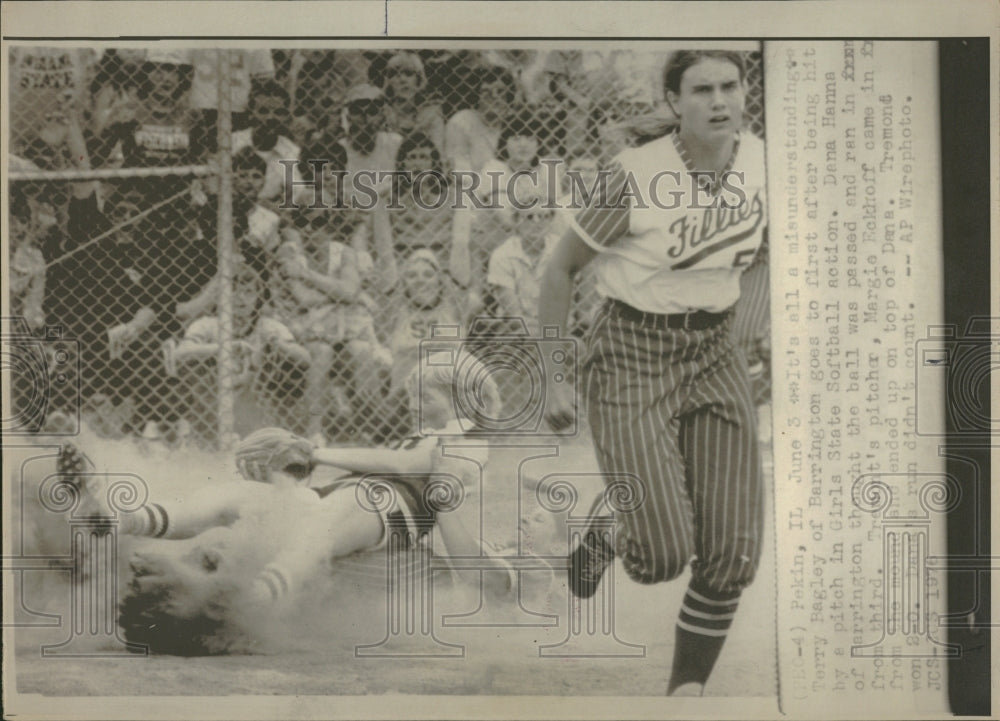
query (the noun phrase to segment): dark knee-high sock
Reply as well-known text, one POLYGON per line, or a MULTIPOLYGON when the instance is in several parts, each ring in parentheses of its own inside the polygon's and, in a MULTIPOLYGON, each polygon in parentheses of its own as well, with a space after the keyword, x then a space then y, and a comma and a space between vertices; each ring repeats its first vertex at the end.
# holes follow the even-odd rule
POLYGON ((668 695, 684 684, 693 682, 705 685, 720 653, 737 608, 740 592, 720 593, 707 588, 693 579, 686 593, 676 626, 676 638, 672 670, 668 690, 668 695))

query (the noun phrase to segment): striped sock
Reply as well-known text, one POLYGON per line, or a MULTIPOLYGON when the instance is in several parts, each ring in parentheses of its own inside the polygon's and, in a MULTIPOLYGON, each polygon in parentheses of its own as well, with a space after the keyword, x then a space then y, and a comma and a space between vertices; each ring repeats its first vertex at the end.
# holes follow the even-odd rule
POLYGON ((254 582, 254 593, 263 600, 275 603, 288 596, 291 589, 291 584, 286 573, 274 565, 268 565, 259 573, 254 582))
POLYGON ((165 537, 170 528, 169 517, 163 506, 151 502, 138 511, 122 514, 122 532, 129 535, 159 538, 165 537))
POLYGON ((684 684, 693 682, 704 685, 709 677, 725 641, 739 602, 740 592, 722 593, 708 589, 692 580, 683 601, 676 628, 676 639, 672 672, 667 694, 684 684))

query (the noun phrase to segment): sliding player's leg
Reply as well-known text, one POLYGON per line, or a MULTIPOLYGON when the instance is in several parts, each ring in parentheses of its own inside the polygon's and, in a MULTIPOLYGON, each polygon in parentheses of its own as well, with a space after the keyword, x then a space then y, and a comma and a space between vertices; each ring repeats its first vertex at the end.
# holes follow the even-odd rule
POLYGON ((158 500, 150 499, 138 511, 120 514, 120 532, 128 535, 154 538, 181 539, 191 538, 212 528, 231 525, 251 506, 265 504, 275 493, 275 489, 262 484, 240 481, 233 481, 199 488, 183 496, 172 495, 158 500))
POLYGON ((200 487, 182 495, 171 493, 155 493, 135 512, 117 512, 111 508, 110 494, 115 493, 115 484, 119 482, 116 475, 100 472, 90 458, 70 442, 62 445, 57 462, 57 472, 64 481, 76 487, 80 495, 78 515, 99 518, 117 518, 119 533, 129 536, 175 539, 190 538, 214 527, 231 525, 246 509, 267 504, 277 491, 271 486, 243 481, 220 482, 200 487))
POLYGON ((252 593, 256 601, 264 603, 282 602, 294 596, 303 583, 324 569, 327 563, 357 552, 378 547, 385 537, 385 524, 379 513, 367 510, 360 505, 355 484, 347 484, 310 505, 308 511, 297 518, 295 528, 291 529, 283 547, 254 579, 252 593))

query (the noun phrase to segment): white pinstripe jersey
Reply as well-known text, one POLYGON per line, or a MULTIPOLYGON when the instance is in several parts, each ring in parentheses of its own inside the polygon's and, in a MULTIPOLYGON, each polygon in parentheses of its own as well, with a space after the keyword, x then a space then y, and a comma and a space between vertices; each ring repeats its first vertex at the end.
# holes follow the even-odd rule
POLYGON ((596 202, 574 214, 570 222, 583 240, 600 252, 592 263, 599 293, 651 313, 679 313, 694 309, 721 311, 731 307, 739 297, 741 271, 750 263, 762 241, 766 220, 764 144, 749 132, 739 133, 733 156, 711 191, 699 186, 675 133, 621 153, 615 159, 604 206, 596 202))

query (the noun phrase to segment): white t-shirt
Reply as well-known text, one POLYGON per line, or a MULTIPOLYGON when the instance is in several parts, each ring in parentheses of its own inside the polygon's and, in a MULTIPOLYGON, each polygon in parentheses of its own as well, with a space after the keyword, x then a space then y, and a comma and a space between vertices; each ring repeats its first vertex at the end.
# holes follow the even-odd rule
POLYGON ((568 220, 583 240, 599 252, 592 262, 599 292, 647 312, 667 314, 699 309, 717 312, 730 308, 740 295, 740 275, 758 251, 767 223, 763 142, 748 132, 742 132, 718 194, 713 196, 697 187, 675 133, 636 148, 628 149, 617 155, 609 187, 609 198, 619 198, 623 187, 629 192, 615 208, 613 203, 581 209, 568 220))

